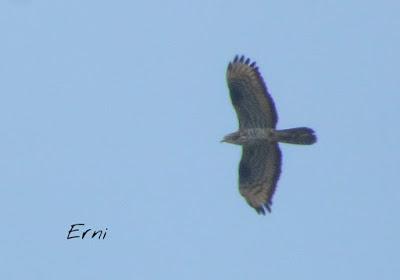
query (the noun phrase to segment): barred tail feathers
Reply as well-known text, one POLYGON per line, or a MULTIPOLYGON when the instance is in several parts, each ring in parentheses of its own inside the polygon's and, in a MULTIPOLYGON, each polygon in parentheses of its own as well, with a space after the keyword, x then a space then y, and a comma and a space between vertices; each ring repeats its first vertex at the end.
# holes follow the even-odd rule
POLYGON ((275 132, 275 136, 278 142, 303 145, 309 145, 314 144, 317 140, 317 138, 314 132, 311 128, 303 127, 298 127, 296 128, 287 129, 281 130, 276 130, 275 132))

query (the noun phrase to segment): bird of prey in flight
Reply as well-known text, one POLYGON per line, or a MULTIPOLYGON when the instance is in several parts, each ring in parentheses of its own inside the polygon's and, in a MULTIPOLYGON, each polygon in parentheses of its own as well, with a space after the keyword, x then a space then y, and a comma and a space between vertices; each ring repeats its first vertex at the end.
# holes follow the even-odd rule
POLYGON ((250 206, 254 208, 258 214, 265 214, 265 210, 271 212, 272 199, 281 171, 281 152, 279 146, 279 142, 304 145, 310 145, 316 142, 316 137, 312 128, 301 127, 279 130, 276 129, 277 119, 278 119, 276 109, 272 98, 269 93, 256 64, 243 56, 240 57, 236 56, 233 61, 229 63, 227 70, 227 83, 229 88, 231 100, 236 112, 239 123, 239 130, 225 136, 221 142, 225 142, 242 146, 242 155, 239 167, 239 190, 250 206))

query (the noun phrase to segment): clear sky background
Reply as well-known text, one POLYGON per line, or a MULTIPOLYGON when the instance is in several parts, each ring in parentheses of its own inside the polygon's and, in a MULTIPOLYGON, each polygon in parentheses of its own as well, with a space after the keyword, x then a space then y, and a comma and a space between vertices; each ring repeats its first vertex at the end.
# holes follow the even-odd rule
POLYGON ((400 152, 399 145, 400 95, 399 91, 400 1, 313 1, 209 0, 197 1, 1 0, 0 5, 0 243, 1 279, 353 279, 400 279, 400 187, 399 182, 400 152), (237 169, 241 151, 238 146, 218 143, 224 135, 237 130, 237 120, 229 98, 225 77, 226 64, 237 54, 244 54, 257 61, 278 109, 278 128, 309 126, 316 130, 319 140, 314 146, 282 145, 283 167, 271 214, 260 217, 244 200, 237 190, 237 169), (105 240, 66 239, 70 224, 85 223, 86 228, 108 229, 105 240))

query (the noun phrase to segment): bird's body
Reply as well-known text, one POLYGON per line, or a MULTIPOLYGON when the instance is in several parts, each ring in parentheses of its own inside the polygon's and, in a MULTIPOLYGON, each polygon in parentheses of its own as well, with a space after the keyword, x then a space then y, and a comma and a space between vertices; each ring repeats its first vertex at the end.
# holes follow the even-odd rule
POLYGON ((232 102, 237 114, 239 122, 239 130, 230 134, 226 135, 222 141, 233 144, 241 145, 243 149, 242 158, 239 165, 239 191, 246 199, 250 206, 256 209, 258 213, 265 214, 265 209, 271 212, 272 199, 281 170, 281 152, 279 148, 278 142, 307 145, 312 144, 316 142, 316 137, 313 130, 306 127, 302 127, 280 130, 276 130, 276 124, 278 119, 276 109, 272 98, 269 94, 266 86, 254 62, 250 64, 250 59, 236 56, 233 62, 229 63, 227 71, 227 80, 232 102))
POLYGON ((264 141, 272 143, 276 142, 280 142, 294 144, 298 144, 307 145, 315 143, 316 139, 314 134, 313 136, 313 130, 305 127, 299 127, 297 128, 288 129, 282 130, 278 130, 271 128, 245 128, 227 135, 224 137, 223 142, 239 145, 248 145, 261 143, 264 141))
POLYGON ((273 132, 274 134, 274 129, 270 128, 249 128, 247 129, 242 129, 238 131, 232 133, 225 136, 223 141, 229 143, 239 145, 247 145, 254 144, 265 141, 271 142, 274 141, 273 132))

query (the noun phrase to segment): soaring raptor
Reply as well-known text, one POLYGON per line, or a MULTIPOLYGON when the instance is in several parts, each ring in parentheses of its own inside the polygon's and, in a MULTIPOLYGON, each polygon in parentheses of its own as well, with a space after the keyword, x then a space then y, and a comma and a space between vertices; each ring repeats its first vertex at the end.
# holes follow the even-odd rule
POLYGON ((294 144, 310 145, 316 142, 316 137, 312 129, 305 127, 301 127, 281 130, 277 130, 276 127, 278 117, 274 103, 260 74, 255 62, 251 62, 249 58, 241 57, 236 56, 233 61, 229 63, 227 70, 227 81, 230 93, 231 100, 237 114, 239 125, 239 130, 224 137, 222 141, 242 146, 242 157, 239 166, 239 190, 250 206, 254 208, 259 214, 265 214, 265 210, 271 212, 272 199, 281 171, 281 153, 278 142, 294 144))

